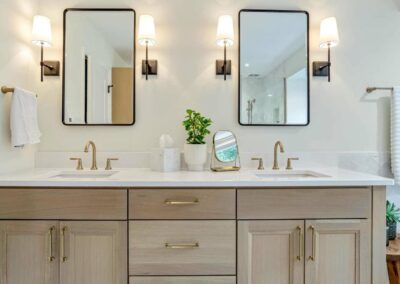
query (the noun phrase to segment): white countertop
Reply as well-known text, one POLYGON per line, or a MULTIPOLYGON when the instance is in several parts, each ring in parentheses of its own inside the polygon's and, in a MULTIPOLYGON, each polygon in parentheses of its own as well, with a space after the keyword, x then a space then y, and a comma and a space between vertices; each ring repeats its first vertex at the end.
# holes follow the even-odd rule
MULTIPOLYGON (((260 171, 244 169, 238 172, 231 172, 217 173, 209 171, 199 172, 193 172, 183 171, 172 173, 164 173, 151 171, 150 169, 114 169, 117 173, 110 177, 102 178, 75 178, 53 177, 63 172, 74 173, 73 170, 66 171, 65 169, 36 169, 28 171, 2 175, 0 175, 0 187, 99 187, 103 188, 130 187, 215 187, 324 187, 340 187, 353 186, 357 187, 368 186, 386 186, 395 185, 392 179, 361 173, 335 168, 322 168, 320 169, 296 169, 296 171, 313 171, 328 177, 259 177, 255 174, 266 173, 277 173, 270 171, 260 171)), ((78 173, 93 173, 90 171, 81 172, 78 173)), ((291 171, 278 171, 282 173, 287 173, 291 171)), ((99 171, 99 173, 104 173, 104 171, 99 171)))

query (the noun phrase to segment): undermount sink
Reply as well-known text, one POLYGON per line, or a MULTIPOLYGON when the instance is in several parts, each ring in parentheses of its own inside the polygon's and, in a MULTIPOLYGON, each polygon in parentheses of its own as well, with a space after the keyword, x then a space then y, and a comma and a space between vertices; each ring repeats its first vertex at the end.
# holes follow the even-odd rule
POLYGON ((119 172, 115 171, 63 171, 63 172, 56 173, 58 174, 52 176, 52 178, 68 178, 72 179, 76 178, 80 179, 101 178, 109 178, 119 172))
POLYGON ((269 179, 267 178, 276 179, 289 179, 310 178, 326 178, 330 176, 328 176, 317 172, 305 170, 300 170, 296 171, 271 171, 259 173, 254 174, 258 177, 261 178, 269 179))

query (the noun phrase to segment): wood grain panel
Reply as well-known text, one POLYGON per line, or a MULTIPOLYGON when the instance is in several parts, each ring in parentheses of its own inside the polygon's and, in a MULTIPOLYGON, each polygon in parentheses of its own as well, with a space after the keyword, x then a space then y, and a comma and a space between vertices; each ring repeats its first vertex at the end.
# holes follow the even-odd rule
POLYGON ((214 190, 203 189, 199 190, 192 189, 184 190, 177 190, 161 189, 157 190, 150 189, 130 190, 130 208, 129 219, 158 219, 162 220, 167 219, 236 219, 236 214, 235 210, 236 202, 235 190, 214 189, 214 190), (189 202, 197 200, 197 203, 180 205, 166 204, 166 201, 180 201, 189 202))
POLYGON ((321 219, 328 218, 370 218, 371 214, 371 188, 328 188, 320 189, 316 188, 306 189, 300 189, 293 188, 289 189, 281 189, 249 190, 251 189, 238 190, 238 219, 312 219, 317 218, 321 219))
POLYGON ((0 189, 0 219, 46 219, 53 220, 58 219, 117 220, 127 220, 127 190, 91 190, 59 189, 55 190, 51 189, 0 189))

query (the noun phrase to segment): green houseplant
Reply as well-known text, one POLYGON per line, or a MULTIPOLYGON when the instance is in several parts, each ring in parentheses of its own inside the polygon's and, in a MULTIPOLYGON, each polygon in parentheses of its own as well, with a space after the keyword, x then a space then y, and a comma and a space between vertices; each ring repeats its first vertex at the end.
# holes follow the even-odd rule
POLYGON ((400 222, 400 209, 396 207, 394 203, 392 203, 389 201, 387 201, 386 206, 386 224, 388 228, 387 236, 389 240, 392 240, 396 239, 397 231, 397 223, 400 222))
POLYGON ((207 145, 205 140, 206 136, 210 134, 209 128, 212 124, 212 120, 201 115, 201 113, 188 109, 186 112, 185 120, 183 121, 183 125, 186 131, 188 136, 185 143, 184 148, 184 157, 189 170, 194 171, 201 171, 204 169, 204 165, 207 160, 207 145))

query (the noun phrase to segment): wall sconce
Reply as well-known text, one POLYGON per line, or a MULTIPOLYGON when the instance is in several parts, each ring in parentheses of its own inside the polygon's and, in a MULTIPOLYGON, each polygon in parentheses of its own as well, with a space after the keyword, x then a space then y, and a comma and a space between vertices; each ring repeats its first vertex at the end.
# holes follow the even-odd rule
POLYGON ((148 50, 149 46, 153 46, 156 44, 155 35, 155 29, 154 18, 149 15, 141 15, 139 23, 139 33, 138 40, 139 44, 146 47, 146 59, 142 61, 142 75, 146 75, 146 81, 149 75, 157 75, 158 64, 157 60, 148 60, 148 50))
POLYGON ((217 45, 223 47, 224 47, 224 60, 216 60, 216 75, 224 75, 224 80, 227 80, 227 75, 231 75, 231 60, 227 60, 227 47, 233 46, 234 42, 234 32, 233 21, 232 16, 229 15, 219 16, 217 32, 217 45))
POLYGON ((328 48, 328 61, 313 62, 313 76, 317 76, 328 77, 328 82, 331 82, 331 48, 337 46, 339 43, 339 36, 336 18, 335 17, 331 17, 326 19, 321 22, 320 33, 320 48, 328 48))
POLYGON ((52 37, 51 24, 50 19, 44 16, 36 15, 38 16, 34 16, 33 22, 32 35, 32 43, 41 47, 41 59, 40 63, 41 69, 41 82, 43 82, 43 75, 50 76, 59 76, 60 65, 60 61, 44 61, 44 47, 51 47, 52 43, 52 37))

